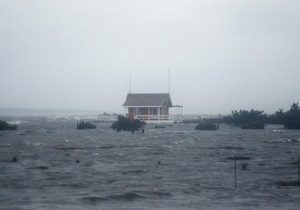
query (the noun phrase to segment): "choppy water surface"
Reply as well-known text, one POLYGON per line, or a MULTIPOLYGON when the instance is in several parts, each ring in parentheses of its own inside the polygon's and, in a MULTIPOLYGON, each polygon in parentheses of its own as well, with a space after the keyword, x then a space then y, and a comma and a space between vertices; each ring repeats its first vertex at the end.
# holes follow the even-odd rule
POLYGON ((147 125, 145 133, 138 132, 134 134, 122 132, 117 133, 110 128, 111 122, 96 122, 97 130, 76 130, 76 122, 80 119, 73 117, 56 118, 52 117, 6 117, 4 120, 19 122, 19 128, 16 132, 0 132, 0 206, 4 209, 267 209, 298 209, 300 204, 300 186, 289 186, 291 182, 297 182, 297 159, 300 155, 300 131, 294 130, 286 130, 282 132, 282 126, 268 126, 263 130, 243 130, 225 125, 220 125, 219 131, 195 131, 195 124, 178 124, 162 129, 154 129, 154 126, 147 125), (234 156, 241 157, 237 162, 237 188, 235 188, 234 169, 234 156), (15 155, 19 161, 10 162, 15 155), (248 170, 240 170, 245 163, 248 170), (78 158, 81 163, 75 163, 78 158))

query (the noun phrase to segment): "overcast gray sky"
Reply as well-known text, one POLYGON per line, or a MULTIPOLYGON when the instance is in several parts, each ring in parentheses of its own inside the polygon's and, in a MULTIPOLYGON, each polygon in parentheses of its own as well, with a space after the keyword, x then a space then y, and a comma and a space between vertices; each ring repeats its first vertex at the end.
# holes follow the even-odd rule
POLYGON ((288 109, 293 102, 299 102, 300 58, 300 0, 238 0, 234 1, 188 0, 138 0, 134 1, 120 0, 106 1, 96 0, 76 1, 50 0, 31 1, 0 0, 0 108, 76 109, 87 109, 123 113, 122 105, 125 100, 128 90, 130 73, 132 92, 145 93, 168 92, 168 68, 171 73, 171 96, 173 103, 183 105, 185 114, 226 114, 238 109, 256 109, 263 110, 267 113, 273 113, 281 108, 288 109))

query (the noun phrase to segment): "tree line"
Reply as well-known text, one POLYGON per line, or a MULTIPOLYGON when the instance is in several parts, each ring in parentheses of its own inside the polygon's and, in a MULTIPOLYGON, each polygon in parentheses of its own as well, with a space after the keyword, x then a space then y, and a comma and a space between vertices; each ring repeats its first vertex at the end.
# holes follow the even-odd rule
POLYGON ((270 115, 264 114, 264 111, 258 110, 249 110, 251 111, 246 110, 232 111, 231 115, 230 116, 226 116, 222 118, 222 121, 228 124, 236 125, 237 126, 241 126, 242 129, 263 129, 266 123, 267 124, 281 124, 287 129, 300 129, 300 108, 298 104, 299 103, 293 103, 291 106, 290 110, 288 110, 284 112, 283 109, 278 109, 280 110, 275 113, 270 115))

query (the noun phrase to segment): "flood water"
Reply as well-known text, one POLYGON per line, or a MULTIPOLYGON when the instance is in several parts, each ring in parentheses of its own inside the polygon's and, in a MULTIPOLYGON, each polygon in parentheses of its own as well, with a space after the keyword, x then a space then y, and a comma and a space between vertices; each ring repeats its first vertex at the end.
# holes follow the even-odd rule
POLYGON ((300 130, 285 130, 279 125, 267 125, 264 130, 246 130, 221 124, 218 131, 195 131, 195 124, 177 124, 156 130, 153 125, 147 125, 144 133, 115 132, 110 128, 111 122, 100 122, 98 117, 90 117, 85 120, 96 124, 97 128, 93 130, 76 130, 76 122, 85 118, 76 116, 60 117, 49 116, 37 117, 18 117, 1 117, 2 120, 18 123, 18 130, 10 132, 0 132, 0 209, 7 209, 299 209, 300 203, 300 188, 297 184, 298 176, 297 160, 300 155, 300 130), (236 166, 236 183, 235 180, 235 162, 233 157, 237 157, 236 166), (15 155, 17 162, 10 161, 15 155))

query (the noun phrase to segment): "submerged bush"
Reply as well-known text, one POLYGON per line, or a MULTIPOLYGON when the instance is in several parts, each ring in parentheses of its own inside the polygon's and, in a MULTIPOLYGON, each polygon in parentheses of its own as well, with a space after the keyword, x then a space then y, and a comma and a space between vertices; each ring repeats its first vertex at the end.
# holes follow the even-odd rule
POLYGON ((18 126, 17 128, 17 125, 13 125, 8 123, 4 121, 1 121, 0 119, 0 130, 17 130, 18 126))
POLYGON ((200 122, 195 128, 197 130, 214 130, 218 129, 218 127, 215 123, 208 121, 202 121, 204 122, 200 122))
POLYGON ((88 122, 84 122, 84 120, 83 120, 78 123, 77 121, 77 128, 78 130, 89 129, 95 129, 96 127, 97 126, 88 122))
POLYGON ((266 115, 262 113, 265 111, 253 110, 253 109, 250 111, 244 110, 236 111, 232 111, 232 112, 231 116, 227 116, 223 118, 224 122, 228 124, 232 124, 238 126, 239 126, 243 129, 264 129, 266 115))
POLYGON ((132 120, 122 115, 119 115, 118 117, 118 121, 112 123, 111 128, 117 131, 117 132, 122 131, 131 131, 133 133, 141 128, 143 128, 146 123, 143 121, 136 119, 132 120))

